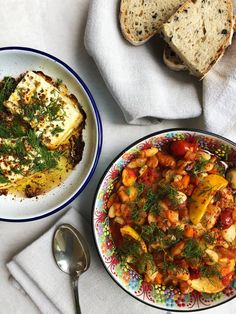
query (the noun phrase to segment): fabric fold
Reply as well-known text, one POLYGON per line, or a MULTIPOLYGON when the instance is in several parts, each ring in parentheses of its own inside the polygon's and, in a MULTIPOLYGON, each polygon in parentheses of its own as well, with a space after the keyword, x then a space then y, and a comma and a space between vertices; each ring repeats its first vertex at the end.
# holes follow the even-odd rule
POLYGON ((190 77, 187 73, 179 74, 169 70, 162 62, 163 43, 158 37, 154 37, 151 41, 144 45, 138 47, 134 47, 124 40, 121 34, 118 23, 118 13, 120 1, 91 0, 85 34, 85 46, 88 52, 93 58, 108 88, 123 112, 127 122, 133 124, 144 124, 156 122, 157 123, 162 119, 179 119, 196 117, 201 114, 201 106, 199 97, 201 97, 201 84, 197 80, 190 77))
MULTIPOLYGON (((235 104, 236 96, 235 88, 236 84, 236 40, 233 38, 233 44, 223 57, 201 82, 194 77, 183 71, 177 73, 168 69, 163 63, 162 58, 164 43, 159 36, 155 36, 147 43, 141 46, 135 47, 126 41, 121 34, 118 17, 120 1, 91 0, 88 16, 84 40, 87 51, 94 60, 108 88, 122 111, 127 122, 131 124, 149 124, 158 123, 163 119, 185 119, 198 117, 203 113, 206 130, 223 135, 229 135, 231 139, 236 140, 236 108, 235 104)), ((233 0, 235 8, 236 0, 233 0)))

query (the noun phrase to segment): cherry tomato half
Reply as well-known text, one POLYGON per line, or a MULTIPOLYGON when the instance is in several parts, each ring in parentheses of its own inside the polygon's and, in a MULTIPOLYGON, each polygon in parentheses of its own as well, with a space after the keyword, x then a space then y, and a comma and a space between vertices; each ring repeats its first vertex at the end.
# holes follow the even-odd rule
POLYGON ((200 278, 200 271, 198 269, 194 269, 190 268, 190 276, 191 280, 200 278))
POLYGON ((220 215, 219 220, 220 224, 224 230, 225 229, 226 229, 230 227, 234 222, 232 218, 232 210, 227 208, 228 209, 223 210, 220 215))
POLYGON ((195 144, 193 144, 184 140, 177 140, 172 142, 170 148, 172 153, 176 156, 180 157, 184 156, 186 152, 192 148, 194 149, 195 144))

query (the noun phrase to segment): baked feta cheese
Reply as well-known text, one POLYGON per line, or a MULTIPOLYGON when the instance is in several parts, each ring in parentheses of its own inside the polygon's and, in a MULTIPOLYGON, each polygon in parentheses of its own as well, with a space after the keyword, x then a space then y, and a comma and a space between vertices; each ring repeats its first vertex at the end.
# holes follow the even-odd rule
POLYGON ((34 130, 36 134, 41 140, 44 145, 53 150, 67 141, 75 130, 80 126, 83 121, 83 116, 79 110, 77 100, 72 96, 68 95, 60 90, 48 81, 46 76, 29 70, 24 76, 18 84, 15 90, 4 104, 13 114, 19 114, 34 130))
POLYGON ((60 153, 50 150, 41 144, 36 135, 34 131, 30 131, 27 136, 21 137, 22 138, 10 139, 0 138, 0 189, 5 189, 9 187, 24 177, 29 177, 35 173, 57 167, 58 159, 60 157, 60 153))

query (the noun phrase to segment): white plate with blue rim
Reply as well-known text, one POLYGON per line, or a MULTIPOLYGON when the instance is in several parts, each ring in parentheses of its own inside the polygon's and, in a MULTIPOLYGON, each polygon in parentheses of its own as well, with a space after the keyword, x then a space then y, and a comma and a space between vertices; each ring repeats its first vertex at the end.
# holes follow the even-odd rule
POLYGON ((24 47, 5 47, 0 49, 0 81, 6 76, 11 76, 16 78, 20 75, 30 70, 35 71, 41 71, 54 79, 60 79, 67 86, 70 93, 74 94, 78 100, 86 114, 86 125, 83 131, 83 139, 85 143, 82 160, 71 172, 67 178, 58 186, 46 193, 32 198, 17 197, 11 194, 3 195, 0 196, 0 220, 15 222, 29 221, 46 217, 55 213, 64 208, 74 200, 83 190, 91 178, 97 165, 101 151, 102 141, 102 126, 100 116, 95 102, 87 86, 77 73, 64 62, 53 56, 41 51, 24 47))

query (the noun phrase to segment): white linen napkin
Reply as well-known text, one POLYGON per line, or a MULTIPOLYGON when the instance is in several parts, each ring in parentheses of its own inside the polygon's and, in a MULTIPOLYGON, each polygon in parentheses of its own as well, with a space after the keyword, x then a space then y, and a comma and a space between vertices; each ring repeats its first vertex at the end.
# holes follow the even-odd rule
MULTIPOLYGON (((231 138, 236 142, 236 39, 235 37, 232 44, 227 50, 224 56, 210 72, 207 77, 203 80, 203 103, 205 124, 207 129, 227 137, 231 138)), ((234 0, 235 6, 236 9, 236 0, 234 0)))
POLYGON ((109 1, 103 0, 91 0, 85 35, 85 47, 96 63, 104 80, 115 99, 121 108, 128 123, 137 123, 144 124, 157 122, 161 119, 174 119, 191 118, 201 115, 201 105, 204 104, 204 116, 207 130, 224 134, 226 129, 235 127, 236 106, 234 105, 236 96, 235 92, 236 62, 235 47, 232 47, 219 63, 208 75, 203 81, 203 94, 202 90, 202 82, 184 72, 176 73, 170 70, 162 62, 163 44, 162 40, 157 36, 147 43, 139 47, 135 47, 128 43, 121 35, 118 18, 120 0, 109 1))
POLYGON ((120 0, 106 1, 108 0, 91 0, 85 34, 85 46, 89 54, 93 57, 102 76, 113 96, 121 108, 127 122, 144 124, 153 122, 157 122, 161 119, 175 119, 195 117, 201 115, 201 107, 199 99, 199 95, 201 88, 200 84, 185 73, 181 75, 169 70, 162 62, 163 43, 156 37, 146 44, 135 48, 122 37, 118 23, 118 13, 120 0))
POLYGON ((67 223, 71 224, 81 232, 89 244, 91 256, 91 265, 87 272, 81 275, 79 282, 79 295, 82 313, 89 314, 101 314, 99 313, 120 314, 129 313, 142 314, 144 313, 151 314, 163 313, 162 312, 151 308, 135 300, 115 284, 106 272, 98 257, 93 244, 91 227, 75 209, 71 208, 63 217, 44 234, 18 254, 6 265, 11 275, 11 281, 18 290, 29 296, 43 314, 74 314, 73 294, 70 281, 70 277, 58 269, 52 254, 52 237, 57 226, 63 223, 67 223))

